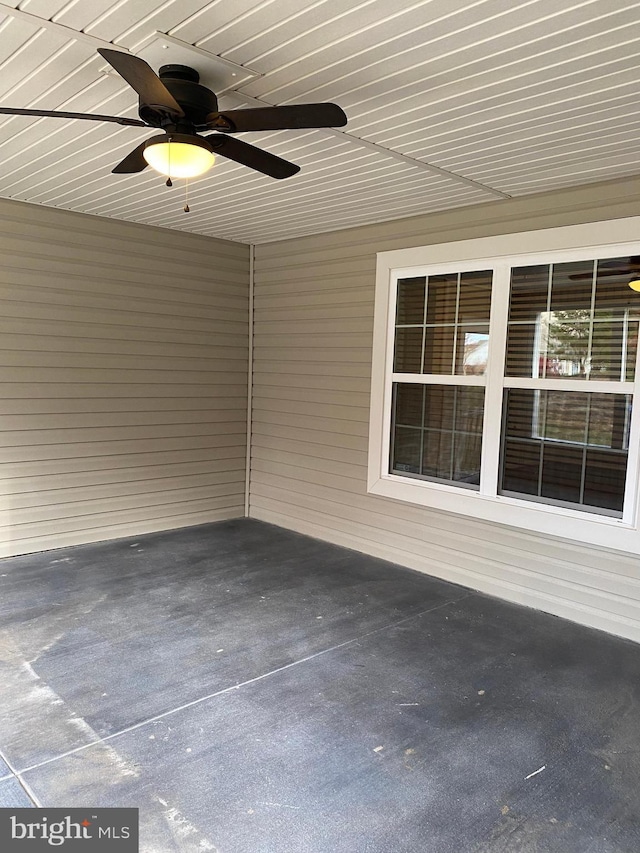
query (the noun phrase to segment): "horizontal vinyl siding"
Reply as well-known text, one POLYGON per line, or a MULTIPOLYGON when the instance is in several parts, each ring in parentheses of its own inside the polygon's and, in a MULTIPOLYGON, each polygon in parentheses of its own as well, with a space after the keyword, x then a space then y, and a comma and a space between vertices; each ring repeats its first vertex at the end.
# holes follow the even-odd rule
POLYGON ((0 557, 236 517, 244 513, 249 254, 244 245, 0 200, 0 557))
POLYGON ((636 215, 640 207, 640 178, 544 194, 256 247, 253 416, 250 514, 254 517, 340 544, 479 590, 640 641, 640 576, 637 557, 493 524, 367 494, 366 474, 376 252, 380 251, 636 215))

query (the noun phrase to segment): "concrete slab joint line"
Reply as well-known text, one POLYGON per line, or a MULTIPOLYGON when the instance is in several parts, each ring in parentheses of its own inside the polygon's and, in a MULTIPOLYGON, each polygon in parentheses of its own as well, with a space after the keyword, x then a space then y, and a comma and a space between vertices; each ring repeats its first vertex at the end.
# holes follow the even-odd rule
POLYGON ((45 761, 23 768, 15 772, 18 777, 23 774, 53 763, 68 756, 77 754, 95 746, 104 744, 127 733, 131 732, 217 697, 237 691, 243 688, 324 656, 336 651, 357 643, 364 639, 399 626, 409 621, 417 619, 427 614, 459 602, 473 595, 471 592, 462 595, 370 631, 303 658, 254 677, 247 680, 211 693, 169 710, 138 723, 103 737, 98 737, 94 740, 45 761))
POLYGON ((14 780, 15 782, 24 793, 29 800, 37 807, 41 807, 41 804, 36 796, 34 795, 29 786, 20 776, 13 766, 3 750, 0 750, 0 761, 4 763, 11 773, 4 775, 0 780, 0 784, 14 780))

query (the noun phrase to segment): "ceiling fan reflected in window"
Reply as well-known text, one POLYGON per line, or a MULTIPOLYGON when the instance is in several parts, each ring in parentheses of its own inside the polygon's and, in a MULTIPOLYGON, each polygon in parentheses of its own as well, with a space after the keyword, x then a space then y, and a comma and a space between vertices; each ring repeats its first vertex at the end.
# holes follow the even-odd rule
MULTIPOLYGON (((636 292, 640 292, 640 256, 632 256, 627 259, 619 258, 609 261, 597 261, 597 274, 598 278, 617 276, 630 276, 628 283, 629 288, 636 292)), ((592 278, 592 273, 579 273, 568 276, 572 280, 582 280, 592 278)))
POLYGON ((629 281, 628 285, 632 290, 636 292, 640 292, 640 257, 634 257, 629 259, 635 268, 632 273, 629 281))
POLYGON ((276 179, 288 178, 300 170, 299 166, 231 136, 235 133, 292 129, 304 129, 345 126, 347 119, 344 111, 334 103, 316 103, 219 111, 215 93, 199 83, 199 73, 185 65, 163 65, 157 75, 144 59, 116 50, 99 48, 98 52, 135 91, 139 99, 139 120, 122 117, 59 111, 51 111, 0 107, 0 114, 69 118, 118 123, 122 125, 160 129, 162 133, 154 136, 137 146, 111 171, 116 174, 131 174, 143 171, 148 165, 168 178, 190 178, 204 174, 213 166, 215 155, 220 155, 276 179), (201 135, 204 131, 216 131, 205 136, 201 135))

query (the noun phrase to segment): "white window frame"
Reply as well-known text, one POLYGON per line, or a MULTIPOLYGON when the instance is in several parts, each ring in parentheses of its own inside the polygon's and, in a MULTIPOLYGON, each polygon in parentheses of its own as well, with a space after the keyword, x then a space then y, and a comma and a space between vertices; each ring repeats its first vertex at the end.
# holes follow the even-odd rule
MULTIPOLYGON (((391 392, 393 381, 430 383, 439 382, 436 376, 393 374, 396 281, 401 278, 478 270, 493 269, 489 351, 486 377, 466 375, 441 377, 441 383, 485 386, 485 412, 501 412, 504 387, 549 388, 549 381, 504 377, 511 267, 640 254, 640 216, 622 219, 495 236, 379 253, 377 257, 368 469, 368 493, 533 531, 640 554, 638 498, 640 470, 640 396, 635 401, 631 418, 624 512, 621 518, 497 494, 501 435, 501 417, 485 417, 482 445, 482 465, 479 492, 448 484, 390 473, 391 392)), ((553 379, 553 389, 640 395, 640 349, 639 345, 634 382, 578 381, 571 379, 553 379)))

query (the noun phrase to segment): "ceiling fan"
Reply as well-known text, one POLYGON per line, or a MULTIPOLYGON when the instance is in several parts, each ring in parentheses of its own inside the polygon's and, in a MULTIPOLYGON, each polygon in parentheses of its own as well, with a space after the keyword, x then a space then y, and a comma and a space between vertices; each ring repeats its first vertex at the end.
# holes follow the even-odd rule
POLYGON ((213 164, 215 153, 277 179, 289 178, 300 170, 299 166, 229 135, 240 132, 345 126, 347 118, 342 109, 334 103, 319 103, 231 110, 219 113, 217 98, 214 92, 200 84, 198 71, 183 65, 163 65, 157 75, 143 59, 121 51, 99 48, 98 52, 135 91, 139 98, 139 120, 121 117, 61 111, 53 111, 0 107, 0 114, 69 118, 111 122, 125 125, 160 129, 162 133, 151 137, 137 146, 111 171, 116 174, 140 173, 149 165, 169 178, 194 177, 205 173, 213 164), (199 134, 210 129, 217 132, 204 136, 199 134))

